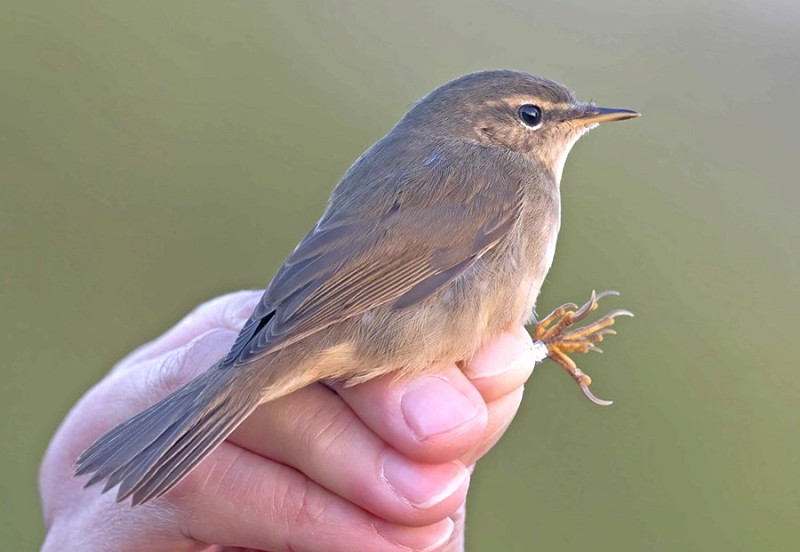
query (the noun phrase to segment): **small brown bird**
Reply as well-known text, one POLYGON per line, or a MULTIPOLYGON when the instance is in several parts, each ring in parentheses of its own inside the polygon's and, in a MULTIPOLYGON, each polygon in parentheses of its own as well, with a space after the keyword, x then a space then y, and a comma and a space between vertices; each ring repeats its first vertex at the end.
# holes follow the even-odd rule
MULTIPOLYGON (((322 217, 280 268, 227 356, 199 377, 101 437, 77 459, 76 475, 93 474, 86 486, 106 480, 104 492, 119 484, 118 502, 131 496, 135 505, 166 493, 235 429, 259 405, 321 380, 339 380, 350 386, 387 373, 416 376, 438 363, 468 360, 489 339, 530 319, 542 284, 552 262, 560 223, 560 181, 566 156, 577 139, 599 123, 638 117, 634 110, 599 107, 577 101, 570 90, 550 80, 520 72, 500 70, 470 74, 443 85, 416 103, 388 134, 366 151, 349 169, 334 190, 322 217)), ((538 323, 534 333, 541 351, 568 370, 591 400, 606 405, 588 391, 589 380, 565 354, 593 350, 619 314, 631 314, 621 309, 586 327, 565 333, 565 329, 598 307, 595 293, 581 309, 569 303, 538 323)))

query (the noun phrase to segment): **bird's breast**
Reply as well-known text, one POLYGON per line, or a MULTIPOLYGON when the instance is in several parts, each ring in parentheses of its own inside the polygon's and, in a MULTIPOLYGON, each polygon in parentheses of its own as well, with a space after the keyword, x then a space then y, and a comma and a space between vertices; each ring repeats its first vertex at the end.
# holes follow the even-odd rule
POLYGON ((549 188, 549 193, 539 190, 536 196, 527 201, 522 211, 520 225, 521 231, 519 239, 520 270, 523 280, 528 288, 523 301, 526 321, 532 316, 538 295, 545 278, 551 267, 554 259, 558 234, 560 227, 560 200, 557 188, 549 188))

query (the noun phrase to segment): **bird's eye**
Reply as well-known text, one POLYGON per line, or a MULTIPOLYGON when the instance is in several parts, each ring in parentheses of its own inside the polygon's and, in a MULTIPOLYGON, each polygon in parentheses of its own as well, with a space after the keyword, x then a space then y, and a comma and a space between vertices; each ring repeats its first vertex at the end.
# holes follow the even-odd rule
POLYGON ((538 106, 530 104, 526 104, 519 107, 518 113, 520 120, 527 126, 532 129, 536 129, 540 127, 542 123, 542 111, 538 106))

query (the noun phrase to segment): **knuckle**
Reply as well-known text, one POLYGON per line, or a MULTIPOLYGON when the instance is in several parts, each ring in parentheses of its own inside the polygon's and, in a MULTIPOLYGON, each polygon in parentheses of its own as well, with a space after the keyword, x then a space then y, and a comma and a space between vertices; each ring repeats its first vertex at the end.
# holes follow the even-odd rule
POLYGON ((213 326, 234 330, 238 330, 253 311, 262 293, 256 290, 242 290, 217 297, 202 304, 189 314, 188 319, 196 320, 200 319, 213 326))
POLYGON ((315 458, 335 457, 333 449, 347 446, 348 437, 352 432, 354 425, 360 423, 351 410, 338 402, 333 406, 325 401, 320 401, 320 406, 309 411, 307 416, 298 427, 305 446, 315 458))
POLYGON ((263 292, 254 290, 244 290, 232 293, 223 297, 226 300, 220 314, 220 326, 238 331, 244 323, 252 314, 263 292))
POLYGON ((228 330, 212 329, 200 335, 187 344, 167 354, 161 358, 156 366, 146 372, 145 384, 152 394, 158 397, 164 396, 190 381, 200 373, 208 368, 216 359, 215 357, 224 354, 220 345, 222 340, 230 338, 231 334, 228 330))
POLYGON ((171 352, 161 359, 159 363, 152 369, 147 371, 145 377, 144 384, 149 394, 157 398, 165 396, 187 381, 189 381, 183 371, 193 343, 191 343, 171 352))
POLYGON ((307 532, 315 532, 325 518, 328 505, 319 489, 304 476, 288 478, 281 492, 276 493, 275 512, 282 515, 285 525, 286 535, 292 535, 301 530, 307 534, 307 532))

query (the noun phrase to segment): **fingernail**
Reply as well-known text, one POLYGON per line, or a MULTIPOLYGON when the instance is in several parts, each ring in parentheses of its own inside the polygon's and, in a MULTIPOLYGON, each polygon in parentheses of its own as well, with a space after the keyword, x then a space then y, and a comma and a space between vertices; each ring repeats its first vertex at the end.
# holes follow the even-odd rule
POLYGON ((406 422, 419 440, 424 440, 438 434, 449 431, 472 420, 479 412, 477 405, 445 378, 434 376, 429 376, 413 382, 406 390, 401 399, 401 409, 406 422))
POLYGON ((536 362, 536 356, 534 352, 532 338, 523 330, 518 334, 507 332, 503 333, 487 347, 478 352, 472 360, 465 365, 464 372, 472 380, 497 376, 504 373, 520 370, 532 370, 536 362))
POLYGON ((396 525, 380 520, 374 522, 375 528, 380 535, 392 543, 411 550, 425 552, 436 550, 443 546, 452 536, 455 526, 454 522, 448 517, 427 527, 408 527, 396 525))
POLYGON ((387 484, 403 501, 407 502, 420 509, 427 509, 441 502, 455 493, 469 476, 468 470, 459 462, 453 462, 436 465, 413 462, 391 449, 386 449, 383 455, 381 470, 381 477, 387 484))

